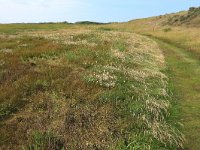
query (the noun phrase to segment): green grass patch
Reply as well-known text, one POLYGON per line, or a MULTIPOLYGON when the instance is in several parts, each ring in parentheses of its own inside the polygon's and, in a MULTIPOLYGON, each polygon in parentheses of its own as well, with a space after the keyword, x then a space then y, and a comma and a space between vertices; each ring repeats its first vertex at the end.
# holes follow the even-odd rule
POLYGON ((43 133, 36 131, 38 132, 33 132, 32 135, 29 140, 29 144, 26 145, 28 146, 24 146, 23 145, 22 150, 42 150, 46 149, 53 150, 57 149, 58 150, 64 150, 64 147, 62 142, 59 138, 54 135, 56 134, 49 132, 43 133))
POLYGON ((199 145, 198 143, 199 139, 199 136, 197 132, 195 127, 200 125, 199 124, 199 118, 194 114, 198 114, 198 100, 197 102, 198 96, 198 90, 194 90, 195 85, 200 82, 198 77, 199 71, 199 61, 194 58, 196 57, 194 57, 186 51, 175 46, 158 40, 158 42, 163 49, 165 54, 171 80, 170 89, 173 93, 173 97, 178 101, 172 101, 173 106, 172 111, 172 116, 171 121, 174 122, 174 120, 179 120, 183 125, 182 130, 186 137, 186 139, 185 148, 198 149, 199 145))
MULTIPOLYGON (((0 89, 0 105, 2 126, 1 131, 2 139, 8 139, 2 141, 1 145, 9 149, 24 145, 24 149, 60 149, 64 148, 85 149, 137 149, 141 148, 146 149, 174 149, 182 146, 182 138, 181 134, 171 123, 168 118, 170 106, 169 102, 170 98, 167 87, 168 80, 162 71, 164 67, 162 52, 158 49, 157 45, 150 40, 141 36, 128 34, 124 32, 112 32, 96 31, 82 33, 77 32, 71 33, 61 31, 55 32, 55 37, 47 34, 34 37, 27 36, 11 38, 5 41, 2 39, 2 48, 13 49, 12 53, 0 53, 0 57, 3 63, 0 67, 2 71, 0 89), (126 40, 131 40, 132 42, 128 44, 126 40)), ((51 31, 49 27, 45 28, 51 31)))

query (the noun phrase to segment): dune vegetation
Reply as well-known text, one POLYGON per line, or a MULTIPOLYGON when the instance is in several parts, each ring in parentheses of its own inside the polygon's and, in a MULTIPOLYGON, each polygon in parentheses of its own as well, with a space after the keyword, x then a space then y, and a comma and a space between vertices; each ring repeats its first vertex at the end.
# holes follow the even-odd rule
POLYGON ((117 30, 131 32, 135 32, 143 35, 152 36, 168 43, 170 43, 186 50, 189 51, 199 59, 200 57, 200 36, 199 31, 200 19, 200 7, 195 8, 191 7, 189 11, 186 11, 172 14, 168 14, 149 18, 135 20, 124 23, 115 23, 104 26, 101 26, 101 28, 113 30, 117 30))
POLYGON ((185 149, 198 150, 200 146, 200 138, 199 134, 200 130, 200 123, 199 112, 200 108, 199 102, 200 90, 199 88, 200 82, 199 78, 200 74, 199 70, 200 50, 200 31, 199 27, 200 23, 200 7, 195 8, 193 7, 188 10, 190 11, 185 11, 177 13, 169 14, 149 18, 130 21, 126 23, 116 23, 105 26, 101 26, 101 28, 118 31, 128 32, 141 34, 149 37, 157 42, 165 57, 166 64, 168 69, 166 73, 170 79, 170 89, 173 93, 173 99, 177 99, 177 103, 173 104, 173 105, 177 111, 175 116, 180 116, 173 119, 178 120, 184 125, 182 131, 186 138, 185 144, 184 145, 185 149))
MULTIPOLYGON (((186 11, 178 14, 185 17, 185 24, 172 23, 175 14, 136 20, 123 23, 104 24, 91 22, 81 22, 74 24, 66 23, 18 24, 0 25, 0 149, 47 150, 81 149, 136 150, 171 150, 187 148, 196 150, 198 146, 198 132, 194 132, 199 127, 198 109, 199 81, 198 77, 199 73, 200 43, 199 28, 191 25, 186 11)), ((191 9, 189 10, 196 12, 190 16, 196 16, 197 12, 191 9)))
POLYGON ((163 72, 166 66, 163 54, 156 43, 146 37, 137 34, 121 32, 83 29, 79 30, 75 29, 62 29, 60 30, 42 30, 21 32, 16 34, 3 34, 1 37, 0 58, 1 56, 1 90, 0 94, 1 100, 1 142, 2 148, 8 147, 12 148, 35 149, 60 149, 64 148, 85 149, 135 149, 139 148, 148 149, 154 149, 182 147, 183 141, 183 136, 178 130, 175 124, 171 123, 169 111, 171 98, 168 89, 168 78, 163 72))

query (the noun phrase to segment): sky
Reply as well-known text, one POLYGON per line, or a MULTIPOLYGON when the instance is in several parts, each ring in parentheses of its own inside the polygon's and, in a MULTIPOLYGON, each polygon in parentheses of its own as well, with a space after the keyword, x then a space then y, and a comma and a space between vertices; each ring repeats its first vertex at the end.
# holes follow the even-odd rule
POLYGON ((70 22, 83 21, 110 22, 121 22, 128 21, 134 19, 155 16, 168 13, 177 12, 182 10, 186 10, 190 7, 196 6, 200 6, 200 0, 0 0, 0 23, 26 23, 49 22, 59 22, 66 21, 70 22))

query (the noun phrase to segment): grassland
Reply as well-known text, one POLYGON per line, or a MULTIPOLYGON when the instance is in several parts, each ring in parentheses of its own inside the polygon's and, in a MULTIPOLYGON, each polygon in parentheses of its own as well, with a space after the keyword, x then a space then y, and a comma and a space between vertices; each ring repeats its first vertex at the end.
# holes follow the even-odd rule
POLYGON ((200 139, 199 138, 200 121, 199 116, 199 94, 200 92, 199 87, 200 83, 199 78, 200 74, 199 70, 200 58, 200 37, 199 35, 200 31, 198 19, 200 15, 199 11, 196 18, 193 18, 193 21, 187 21, 187 17, 191 14, 187 12, 179 12, 181 13, 160 16, 143 19, 134 20, 127 23, 117 23, 99 27, 108 30, 112 30, 126 32, 133 32, 148 36, 157 42, 162 50, 163 50, 167 65, 168 70, 167 73, 171 80, 169 89, 173 92, 173 98, 179 102, 173 105, 177 111, 175 116, 180 116, 173 119, 176 120, 180 120, 183 125, 183 130, 182 130, 186 137, 186 141, 187 141, 184 145, 185 149, 198 150, 200 146, 199 143, 200 139), (172 18, 177 18, 177 16, 185 16, 186 20, 182 22, 182 24, 179 23, 174 25, 169 25, 168 21, 172 18))
POLYGON ((200 88, 199 90, 200 82, 199 78, 200 72, 200 65, 199 61, 188 52, 173 45, 165 43, 165 42, 158 41, 162 49, 164 50, 166 58, 167 63, 169 67, 169 71, 173 85, 174 90, 175 98, 178 99, 177 107, 181 113, 179 117, 180 117, 181 121, 184 125, 183 132, 184 133, 186 138, 185 149, 198 150, 200 146, 200 143, 197 141, 200 141, 200 138, 199 134, 200 130, 200 120, 199 111, 200 109, 199 104, 200 88))
POLYGON ((152 36, 160 39, 168 43, 170 43, 191 52, 191 54, 192 54, 199 59, 200 57, 200 42, 199 27, 176 26, 162 25, 162 23, 165 19, 164 17, 160 19, 159 17, 154 17, 156 18, 150 18, 138 20, 126 23, 111 24, 106 26, 102 26, 101 28, 103 28, 113 30, 124 31, 131 32, 135 32, 143 35, 152 36))
POLYGON ((169 91, 169 80, 165 73, 167 68, 163 54, 156 42, 144 36, 132 33, 118 31, 114 30, 110 31, 109 27, 100 26, 53 24, 32 25, 14 24, 12 25, 0 25, 0 118, 1 119, 0 140, 1 149, 115 149, 174 149, 182 147, 184 138, 179 130, 179 125, 177 121, 171 119, 172 107, 173 100, 169 91))
POLYGON ((79 24, 60 23, 56 24, 18 24, 0 25, 0 145, 0 149, 48 150, 75 149, 100 149, 143 150, 180 149, 199 150, 199 139, 200 124, 199 111, 199 95, 200 91, 199 70, 200 48, 199 9, 192 8, 188 11, 144 19, 135 20, 124 23, 101 24, 97 25, 86 22, 79 24))

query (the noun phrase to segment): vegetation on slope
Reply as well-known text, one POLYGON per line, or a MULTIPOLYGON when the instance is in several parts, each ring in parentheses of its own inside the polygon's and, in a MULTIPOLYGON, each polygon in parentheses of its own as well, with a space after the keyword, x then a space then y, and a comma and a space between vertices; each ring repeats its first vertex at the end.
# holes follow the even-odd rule
POLYGON ((179 25, 169 25, 169 18, 173 18, 173 16, 180 15, 180 16, 188 14, 196 14, 196 16, 200 16, 199 13, 199 8, 191 8, 190 11, 186 12, 176 13, 178 14, 172 14, 154 17, 142 19, 135 20, 125 23, 116 23, 104 26, 98 27, 100 28, 104 28, 112 30, 117 30, 131 32, 135 32, 141 34, 155 37, 160 39, 168 43, 175 45, 180 48, 184 49, 191 52, 197 59, 200 59, 200 33, 199 35, 200 30, 198 26, 200 23, 196 23, 192 21, 188 21, 190 25, 187 24, 187 22, 184 22, 179 25))
POLYGON ((199 16, 199 8, 190 8, 189 12, 183 12, 172 14, 136 20, 125 23, 114 24, 102 27, 112 30, 118 30, 123 31, 134 32, 149 36, 154 39, 159 39, 158 43, 165 53, 165 55, 171 76, 172 84, 172 90, 175 96, 179 101, 179 105, 174 105, 177 109, 181 110, 178 113, 180 117, 175 119, 179 119, 183 125, 183 131, 186 137, 187 142, 183 145, 187 149, 191 149, 198 150, 200 146, 199 143, 199 132, 198 132, 200 124, 199 111, 198 104, 199 106, 199 95, 200 91, 198 87, 199 87, 200 83, 199 79, 198 79, 200 75, 199 71, 200 49, 200 34, 199 23, 195 22, 199 16), (185 21, 180 24, 173 24, 169 25, 169 18, 176 16, 184 16, 185 21))
POLYGON ((185 25, 189 26, 200 27, 200 7, 192 7, 184 14, 179 13, 174 15, 167 20, 166 24, 173 25, 185 25))
POLYGON ((199 123, 199 110, 197 106, 199 105, 199 95, 200 91, 198 87, 200 85, 200 81, 198 79, 200 75, 199 72, 200 48, 200 31, 199 27, 200 23, 198 17, 199 19, 199 7, 196 8, 192 8, 188 11, 148 18, 135 20, 130 21, 126 23, 114 23, 109 25, 98 27, 98 29, 103 30, 111 30, 127 32, 134 32, 145 35, 149 36, 155 40, 160 39, 156 42, 158 42, 160 46, 163 50, 167 61, 167 65, 169 69, 169 74, 171 77, 171 84, 170 88, 174 94, 173 98, 178 100, 178 105, 173 102, 174 110, 180 110, 178 111, 172 111, 176 116, 173 120, 179 120, 183 123, 183 127, 182 131, 186 137, 186 142, 183 146, 187 149, 191 149, 198 150, 200 146, 199 143, 199 132, 198 132, 200 124, 199 123), (172 18, 178 19, 179 20, 175 23, 172 18), (180 17, 182 18, 180 22, 180 17))
POLYGON ((178 147, 182 147, 183 139, 182 135, 176 128, 174 124, 169 118, 169 111, 171 99, 168 90, 168 77, 161 71, 165 70, 165 64, 163 55, 156 43, 145 37, 136 34, 110 31, 100 31, 84 29, 80 30, 70 28, 70 30, 43 30, 18 33, 14 35, 8 34, 2 34, 0 38, 1 43, 0 46, 0 105, 1 125, 0 133, 1 148, 24 149, 136 149, 174 149, 178 147))

